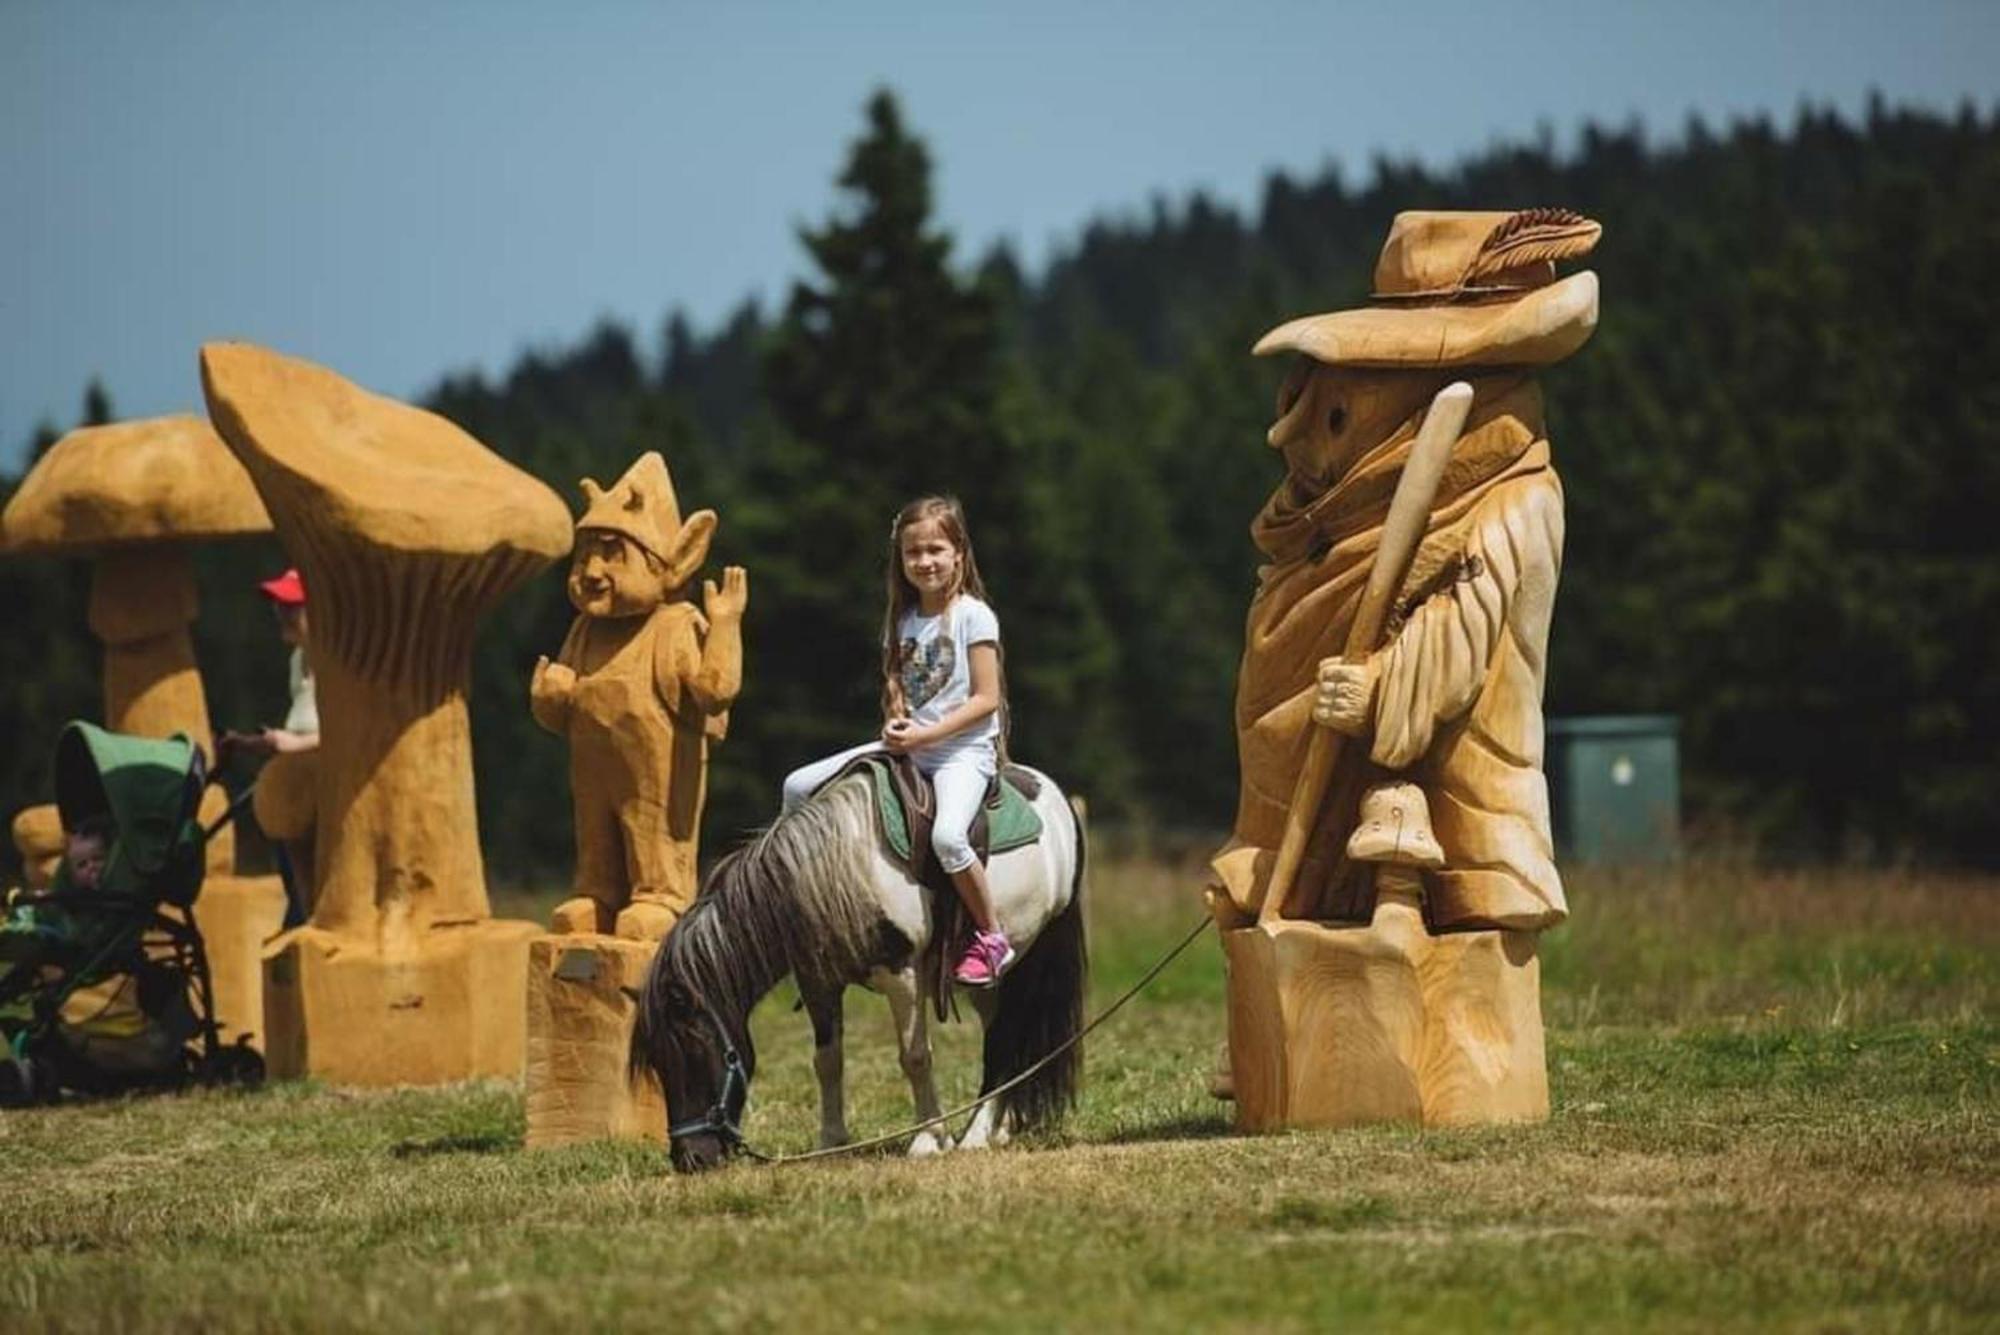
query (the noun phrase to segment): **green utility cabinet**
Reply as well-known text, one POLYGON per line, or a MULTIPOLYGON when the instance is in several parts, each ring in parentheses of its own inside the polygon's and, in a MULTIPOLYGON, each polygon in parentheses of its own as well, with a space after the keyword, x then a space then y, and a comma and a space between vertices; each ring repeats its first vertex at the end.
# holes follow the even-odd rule
POLYGON ((1546 761, 1558 858, 1589 862, 1664 862, 1679 856, 1678 718, 1667 714, 1553 718, 1548 720, 1546 761))

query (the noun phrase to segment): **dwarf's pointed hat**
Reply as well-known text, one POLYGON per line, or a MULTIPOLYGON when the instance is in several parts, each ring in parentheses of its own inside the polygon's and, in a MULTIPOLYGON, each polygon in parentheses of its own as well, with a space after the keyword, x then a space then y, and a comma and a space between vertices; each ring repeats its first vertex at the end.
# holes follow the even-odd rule
POLYGON ((631 540, 662 561, 670 561, 683 523, 675 493, 663 456, 654 450, 643 454, 609 490, 586 477, 579 485, 587 506, 575 525, 579 531, 589 529, 613 531, 631 540))
POLYGON ((1588 270, 1557 281, 1554 263, 1586 254, 1601 236, 1601 225, 1569 210, 1546 208, 1507 212, 1405 212, 1397 215, 1376 267, 1370 307, 1294 319, 1265 334, 1254 347, 1256 355, 1295 350, 1325 364, 1388 368, 1551 365, 1576 351, 1594 331, 1598 308, 1597 276, 1588 270))

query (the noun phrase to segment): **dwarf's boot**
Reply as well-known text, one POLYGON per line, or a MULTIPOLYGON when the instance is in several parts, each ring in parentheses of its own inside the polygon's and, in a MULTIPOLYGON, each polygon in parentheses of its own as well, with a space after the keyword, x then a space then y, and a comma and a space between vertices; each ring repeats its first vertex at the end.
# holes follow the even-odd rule
POLYGON ((569 898, 558 904, 552 912, 550 930, 556 934, 602 934, 611 931, 614 915, 610 908, 591 896, 582 895, 569 898))
POLYGON ((665 896, 648 893, 635 893, 630 903, 616 915, 614 934, 622 938, 646 941, 656 941, 663 938, 680 916, 678 908, 665 896))

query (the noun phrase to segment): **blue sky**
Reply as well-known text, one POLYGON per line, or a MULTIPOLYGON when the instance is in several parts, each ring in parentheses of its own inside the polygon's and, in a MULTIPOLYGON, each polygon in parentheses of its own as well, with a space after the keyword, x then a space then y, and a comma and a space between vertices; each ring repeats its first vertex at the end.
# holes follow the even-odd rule
POLYGON ((1784 119, 1805 99, 1858 111, 1869 90, 1936 109, 2000 101, 2000 3, 1687 0, 1677 3, 1176 4, 720 3, 166 3, 0 1, 0 468, 14 467, 35 420, 71 424, 87 378, 102 375, 122 416, 200 409, 195 350, 207 338, 247 338, 323 362, 376 390, 415 395, 455 368, 503 369, 524 347, 565 344, 608 315, 652 339, 675 305, 706 328, 746 296, 778 297, 803 264, 794 229, 827 211, 835 172, 872 86, 892 85, 937 159, 939 207, 967 259, 1004 236, 1033 264, 1092 218, 1201 188, 1248 206, 1271 168, 1310 172, 1336 161, 1358 179, 1378 151, 1444 164, 1494 142, 1635 117, 1668 138, 1696 111, 1714 123, 1764 109, 1784 119))

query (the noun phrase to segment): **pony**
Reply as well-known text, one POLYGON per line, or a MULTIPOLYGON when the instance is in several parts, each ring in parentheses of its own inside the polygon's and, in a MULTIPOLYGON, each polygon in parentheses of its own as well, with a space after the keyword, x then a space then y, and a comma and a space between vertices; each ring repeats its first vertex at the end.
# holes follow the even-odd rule
MULTIPOLYGON (((828 1149, 849 1143, 843 1087, 843 997, 848 985, 863 984, 885 996, 892 1011, 900 1058, 920 1122, 942 1115, 933 1075, 921 971, 938 929, 931 892, 886 854, 877 832, 873 786, 865 773, 839 777, 712 867, 694 904, 666 936, 639 990, 630 1059, 635 1076, 651 1070, 667 1097, 671 1162, 680 1173, 714 1168, 742 1148, 740 1119, 757 1058, 747 1021, 755 1005, 787 976, 794 978, 811 1023, 821 1111, 819 1145, 828 1149)), ((1055 783, 1040 774, 1038 842, 993 856, 987 868, 994 908, 1018 953, 995 987, 969 994, 983 1028, 981 1094, 1002 1086, 1077 1037, 1082 1021, 1087 959, 1082 903, 1085 850, 1082 823, 1055 783)), ((971 1150, 1005 1143, 1011 1132, 1053 1128, 1072 1105, 1081 1069, 1081 1044, 1074 1044, 1014 1088, 980 1106, 956 1146, 971 1150)), ((908 1153, 919 1158, 954 1148, 950 1132, 941 1124, 916 1133, 908 1153)))

